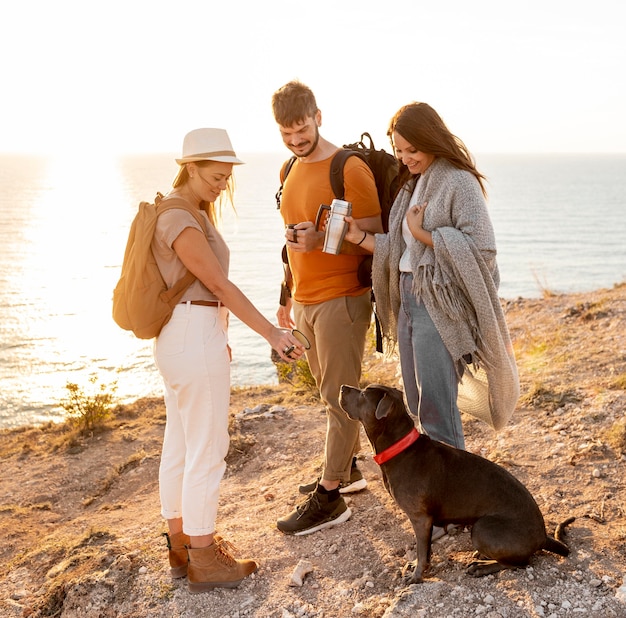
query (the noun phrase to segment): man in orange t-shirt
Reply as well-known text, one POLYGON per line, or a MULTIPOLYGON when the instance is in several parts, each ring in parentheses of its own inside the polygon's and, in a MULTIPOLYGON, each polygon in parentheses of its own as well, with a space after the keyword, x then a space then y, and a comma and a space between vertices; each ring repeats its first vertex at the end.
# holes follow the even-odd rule
MULTIPOLYGON (((327 427, 322 476, 316 482, 300 486, 300 492, 308 494, 306 500, 287 516, 278 520, 277 527, 286 534, 303 535, 347 521, 351 514, 341 494, 364 489, 366 482, 356 466, 356 455, 360 449, 359 424, 348 417, 338 403, 341 384, 359 385, 366 334, 371 323, 371 288, 362 286, 357 275, 358 268, 367 253, 355 244, 344 242, 339 255, 323 253, 324 232, 315 230, 316 215, 321 204, 330 205, 334 197, 330 182, 331 160, 339 148, 320 136, 321 114, 311 89, 297 81, 292 81, 275 92, 272 98, 273 113, 285 145, 297 157, 283 186, 280 211, 286 225, 295 225, 295 229, 287 229, 285 234, 289 267, 292 277, 290 294, 283 294, 277 315, 280 327, 297 328, 310 340, 311 347, 307 352, 308 363, 327 411, 327 427)), ((348 157, 344 169, 344 199, 352 204, 352 214, 361 229, 374 233, 382 232, 381 211, 374 177, 367 164, 357 157, 348 157)))

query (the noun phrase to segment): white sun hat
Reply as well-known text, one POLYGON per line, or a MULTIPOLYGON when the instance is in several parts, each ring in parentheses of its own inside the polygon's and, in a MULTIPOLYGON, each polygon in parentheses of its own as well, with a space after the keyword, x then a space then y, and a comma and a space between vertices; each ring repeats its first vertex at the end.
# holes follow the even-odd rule
POLYGON ((186 163, 200 161, 213 161, 231 163, 236 165, 245 163, 237 158, 234 150, 226 130, 217 128, 200 128, 191 131, 185 135, 183 143, 182 153, 182 157, 175 159, 180 166, 186 163))

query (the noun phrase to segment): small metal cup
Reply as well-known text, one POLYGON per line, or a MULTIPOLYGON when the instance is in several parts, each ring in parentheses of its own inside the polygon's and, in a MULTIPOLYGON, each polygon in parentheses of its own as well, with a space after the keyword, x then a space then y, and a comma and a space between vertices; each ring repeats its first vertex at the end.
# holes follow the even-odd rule
POLYGON ((288 240, 293 242, 297 242, 297 233, 298 231, 295 226, 298 224, 287 224, 285 229, 291 230, 293 233, 293 238, 288 240))

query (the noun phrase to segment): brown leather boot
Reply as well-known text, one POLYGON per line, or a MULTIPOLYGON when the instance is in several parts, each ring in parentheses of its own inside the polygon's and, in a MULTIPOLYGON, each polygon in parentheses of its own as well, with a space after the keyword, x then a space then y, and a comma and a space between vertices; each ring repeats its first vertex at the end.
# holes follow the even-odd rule
POLYGON ((203 548, 189 548, 188 588, 191 593, 198 593, 210 590, 216 587, 236 588, 244 578, 257 570, 258 566, 254 560, 240 560, 233 558, 230 551, 235 549, 232 544, 216 535, 213 545, 203 548))
POLYGON ((171 535, 167 533, 163 533, 166 539, 169 552, 169 558, 171 577, 175 579, 185 577, 188 570, 188 552, 187 547, 190 543, 190 537, 182 532, 171 535))

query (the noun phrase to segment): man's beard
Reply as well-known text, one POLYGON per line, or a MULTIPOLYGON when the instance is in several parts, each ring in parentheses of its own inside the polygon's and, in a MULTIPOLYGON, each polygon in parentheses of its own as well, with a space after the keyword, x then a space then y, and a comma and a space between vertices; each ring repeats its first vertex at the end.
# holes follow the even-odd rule
POLYGON ((320 138, 319 129, 316 124, 315 129, 315 137, 310 149, 303 154, 297 155, 299 159, 300 158, 305 158, 309 156, 314 152, 317 147, 320 138))

